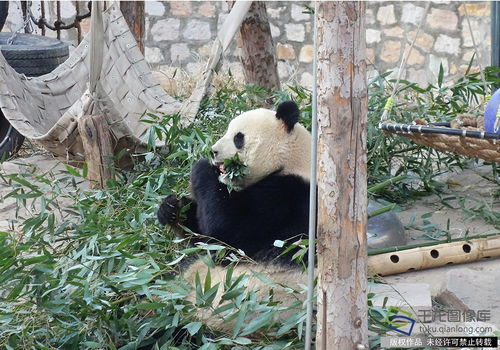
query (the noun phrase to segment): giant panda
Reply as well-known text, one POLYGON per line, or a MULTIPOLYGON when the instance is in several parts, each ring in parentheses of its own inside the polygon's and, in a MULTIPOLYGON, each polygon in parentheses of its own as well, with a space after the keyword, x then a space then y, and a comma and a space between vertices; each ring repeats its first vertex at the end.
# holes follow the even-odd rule
POLYGON ((248 257, 257 261, 275 258, 280 251, 273 246, 274 240, 285 240, 306 233, 308 227, 309 193, 310 134, 298 121, 299 109, 293 101, 280 103, 276 112, 266 109, 251 110, 238 116, 231 121, 224 136, 212 146, 213 160, 201 159, 193 165, 191 176, 192 199, 184 198, 178 201, 174 196, 167 197, 160 207, 158 213, 158 218, 161 224, 178 225, 178 214, 180 207, 190 204, 186 220, 181 223, 192 231, 221 241, 232 247, 243 250, 248 257), (232 182, 241 190, 229 192, 223 167, 224 161, 237 155, 246 166, 247 174, 232 182))
MULTIPOLYGON (((305 127, 298 122, 300 112, 295 102, 287 101, 278 105, 276 111, 261 108, 245 112, 233 119, 229 124, 226 133, 212 146, 213 160, 201 159, 193 165, 191 173, 191 198, 177 198, 172 194, 164 200, 157 213, 160 224, 174 226, 183 225, 192 231, 225 243, 230 246, 242 250, 254 263, 241 263, 234 267, 233 276, 254 272, 267 274, 273 282, 286 284, 296 289, 307 280, 302 268, 290 260, 291 254, 280 256, 282 249, 273 246, 275 241, 297 240, 307 233, 309 216, 309 199, 311 136, 305 127), (225 175, 224 160, 236 156, 246 165, 247 174, 233 181, 239 190, 229 192, 225 175), (179 213, 185 206, 189 207, 183 219, 179 213)), ((203 281, 209 269, 203 261, 199 260, 190 264, 183 274, 186 281, 193 286, 197 274, 203 281)), ((263 298, 270 287, 252 274, 247 281, 263 298)), ((212 285, 224 282, 226 270, 223 265, 210 269, 212 285)), ((221 302, 219 293, 214 302, 214 306, 221 302)), ((213 328, 215 322, 206 314, 213 328)), ((231 326, 221 322, 218 326, 231 326)))

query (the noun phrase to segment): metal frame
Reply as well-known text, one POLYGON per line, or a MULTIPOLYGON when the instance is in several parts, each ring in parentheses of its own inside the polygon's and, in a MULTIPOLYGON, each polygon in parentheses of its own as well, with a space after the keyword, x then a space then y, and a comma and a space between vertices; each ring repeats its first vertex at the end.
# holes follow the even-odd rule
MULTIPOLYGON (((56 15, 57 17, 54 23, 49 23, 45 17, 45 1, 40 1, 41 16, 37 19, 30 10, 30 1, 23 1, 21 2, 24 20, 28 15, 30 18, 32 23, 36 26, 41 29, 42 35, 45 36, 47 28, 57 32, 57 39, 60 39, 61 31, 73 28, 77 29, 78 44, 82 39, 82 34, 80 22, 84 19, 90 17, 91 13, 91 1, 87 3, 88 12, 80 15, 80 5, 78 1, 75 1, 75 5, 76 13, 74 21, 70 23, 66 23, 61 20, 61 6, 60 1, 56 1, 56 15)), ((30 31, 26 28, 26 32, 30 31)))

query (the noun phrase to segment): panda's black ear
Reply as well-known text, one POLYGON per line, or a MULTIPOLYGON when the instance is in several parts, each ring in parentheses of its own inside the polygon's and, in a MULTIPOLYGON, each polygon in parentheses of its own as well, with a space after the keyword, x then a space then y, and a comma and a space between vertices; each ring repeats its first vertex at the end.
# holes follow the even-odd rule
POLYGON ((300 113, 299 109, 296 103, 292 101, 287 101, 281 103, 277 108, 276 114, 276 118, 283 121, 289 133, 293 130, 295 124, 298 122, 300 113))

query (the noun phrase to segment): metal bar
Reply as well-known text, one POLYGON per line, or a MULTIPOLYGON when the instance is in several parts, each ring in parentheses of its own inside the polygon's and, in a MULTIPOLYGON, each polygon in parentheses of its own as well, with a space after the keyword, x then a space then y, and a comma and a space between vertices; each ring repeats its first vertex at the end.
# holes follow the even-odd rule
POLYGON ((500 140, 500 134, 485 132, 478 131, 457 129, 449 128, 442 128, 423 125, 404 124, 396 123, 381 123, 380 128, 385 131, 405 133, 436 134, 441 134, 475 138, 496 140, 500 140))
POLYGON ((311 157, 309 205, 309 219, 308 242, 308 258, 307 281, 307 300, 306 321, 305 350, 310 350, 312 342, 313 303, 314 291, 314 278, 315 256, 316 223, 317 191, 317 146, 318 142, 317 119, 317 0, 314 3, 314 25, 313 46, 314 50, 313 69, 312 113, 311 130, 311 157))
POLYGON ((43 20, 41 23, 39 20, 39 24, 38 24, 41 29, 43 37, 44 36, 45 36, 46 29, 45 28, 46 23, 45 16, 45 2, 42 0, 41 2, 40 0, 41 16, 40 20, 44 19, 43 20))
MULTIPOLYGON (((491 4, 491 65, 494 66, 500 67, 500 1, 492 1, 491 4)), ((496 88, 500 88, 500 84, 498 84, 496 88)))
POLYGON ((60 1, 56 1, 56 21, 54 24, 55 28, 56 26, 57 35, 57 39, 60 40, 60 37, 61 31, 60 27, 62 23, 61 18, 61 6, 60 1))
POLYGON ((80 23, 77 19, 78 16, 80 11, 79 1, 75 1, 75 12, 76 10, 75 17, 75 26, 77 30, 77 36, 78 44, 80 44, 82 37, 81 39, 82 34, 81 31, 81 27, 80 23))

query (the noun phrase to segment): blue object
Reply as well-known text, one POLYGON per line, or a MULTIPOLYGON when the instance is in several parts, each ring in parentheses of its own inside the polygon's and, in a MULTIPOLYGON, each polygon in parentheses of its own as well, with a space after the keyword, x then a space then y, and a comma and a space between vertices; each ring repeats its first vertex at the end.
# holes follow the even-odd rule
MULTIPOLYGON (((500 107, 500 89, 498 89, 492 96, 486 108, 484 116, 484 127, 486 132, 494 133, 494 126, 498 111, 500 107)), ((500 134, 500 129, 496 132, 500 134)))

